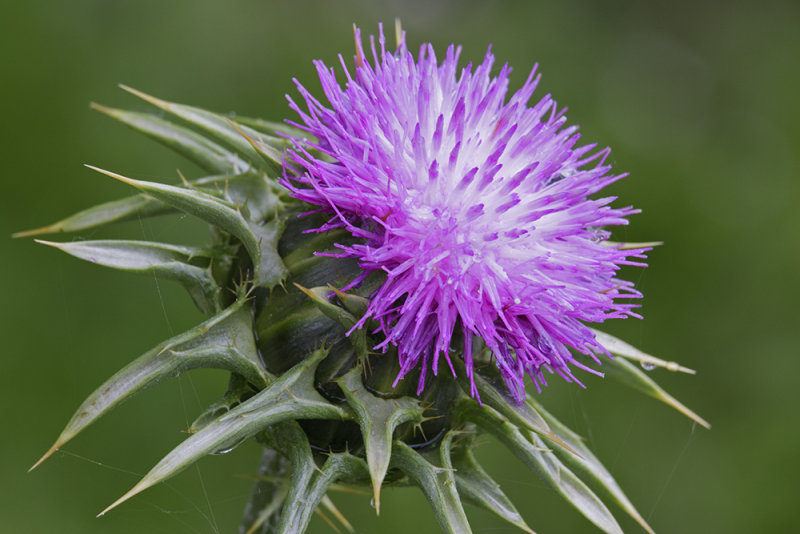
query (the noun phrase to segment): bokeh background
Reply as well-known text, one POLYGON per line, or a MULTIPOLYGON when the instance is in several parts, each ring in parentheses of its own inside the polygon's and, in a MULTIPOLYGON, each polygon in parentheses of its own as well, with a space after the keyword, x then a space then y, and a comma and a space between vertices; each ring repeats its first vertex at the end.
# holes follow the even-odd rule
MULTIPOLYGON (((0 34, 2 193, 0 197, 0 269, 5 305, 0 308, 2 343, 0 386, 0 533, 234 533, 252 482, 240 476, 254 472, 259 450, 247 443, 228 455, 212 457, 100 519, 93 518, 185 436, 179 431, 225 388, 223 373, 198 372, 152 389, 101 420, 32 474, 25 471, 46 449, 84 397, 130 359, 201 319, 181 290, 166 282, 103 270, 25 240, 10 240, 11 232, 46 224, 82 208, 128 194, 128 189, 81 166, 86 162, 134 176, 178 182, 176 168, 191 176, 198 171, 165 149, 88 108, 89 101, 143 110, 146 106, 115 87, 122 82, 164 98, 223 111, 280 120, 288 114, 283 94, 293 91, 292 76, 314 87, 312 58, 334 62, 339 51, 352 55, 352 22, 371 32, 401 16, 411 45, 431 41, 441 51, 450 41, 464 44, 463 59, 480 60, 490 42, 498 59, 515 66, 513 82, 518 87, 535 61, 544 75, 539 95, 549 92, 568 108, 571 122, 580 124, 586 141, 611 146, 615 169, 632 175, 613 187, 616 195, 644 210, 618 238, 667 242, 651 254, 651 268, 625 272, 644 291, 643 319, 610 324, 607 329, 653 353, 697 369, 695 378, 653 370, 653 377, 715 425, 707 432, 664 406, 609 381, 589 380, 588 392, 554 382, 541 399, 587 437, 658 533, 785 533, 798 529, 800 424, 798 399, 800 328, 800 182, 798 175, 800 136, 800 5, 796 2, 648 2, 324 1, 74 0, 70 2, 4 2, 0 34)), ((489 439, 479 453, 534 529, 541 533, 595 532, 592 526, 489 439)), ((420 491, 406 489, 385 491, 381 517, 376 519, 366 496, 333 496, 359 533, 435 533, 437 528, 420 491)), ((204 227, 186 218, 163 218, 79 236, 84 238, 111 235, 200 243, 204 227)), ((476 532, 513 532, 512 528, 476 509, 467 509, 476 532)), ((332 532, 315 518, 310 533, 332 532)), ((640 531, 620 513, 626 532, 640 531)))

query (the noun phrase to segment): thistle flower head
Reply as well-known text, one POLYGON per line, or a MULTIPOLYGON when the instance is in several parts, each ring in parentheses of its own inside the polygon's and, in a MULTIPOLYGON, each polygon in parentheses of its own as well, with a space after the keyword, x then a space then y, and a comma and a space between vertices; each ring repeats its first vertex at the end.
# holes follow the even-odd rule
POLYGON ((626 384, 669 405, 705 427, 709 424, 666 392, 632 362, 684 372, 694 371, 645 353, 584 323, 636 315, 621 299, 640 296, 628 282, 615 278, 620 265, 636 263, 651 244, 612 244, 602 227, 623 224, 633 208, 611 208, 612 198, 592 198, 617 178, 605 163, 608 151, 578 145, 578 136, 548 96, 528 106, 538 78, 534 70, 519 91, 506 100, 509 67, 492 77, 492 54, 476 68, 457 69, 459 50, 451 45, 441 65, 428 44, 412 57, 400 36, 397 50, 388 53, 382 33, 368 63, 357 32, 356 67, 341 88, 332 69, 316 63, 329 105, 321 103, 299 84, 307 109, 291 103, 315 141, 301 141, 302 130, 261 119, 225 116, 124 88, 159 109, 155 114, 92 106, 184 155, 208 173, 174 186, 95 169, 138 190, 133 196, 91 207, 48 226, 16 234, 20 237, 63 232, 81 232, 126 220, 177 212, 202 219, 214 228, 207 248, 133 240, 39 241, 94 264, 181 282, 206 320, 144 352, 89 395, 36 466, 117 405, 151 386, 197 368, 223 369, 230 374, 227 391, 194 421, 186 438, 100 515, 212 453, 224 453, 251 437, 266 447, 240 532, 304 532, 318 504, 331 511, 348 530, 353 530, 327 497, 335 482, 372 487, 376 512, 382 486, 417 484, 425 494, 443 533, 471 533, 462 501, 472 502, 526 532, 532 532, 517 509, 471 453, 476 436, 489 433, 606 534, 620 534, 620 525, 589 484, 598 488, 648 532, 653 531, 583 440, 534 400, 523 401, 526 373, 540 387, 545 369, 575 381, 571 368, 584 368, 600 358, 626 384), (389 387, 413 371, 420 374, 417 396, 389 387), (444 373, 422 390, 429 370, 440 372, 442 356, 458 380, 444 373), (380 349, 398 348, 399 362, 368 350, 375 345, 380 349), (302 220, 294 215, 314 209, 320 213, 302 220), (482 364, 490 353, 500 371, 482 364), (346 292, 332 288, 349 282, 355 288, 346 292), (511 396, 496 378, 503 375, 511 396))
POLYGON ((636 315, 627 299, 641 296, 629 282, 615 277, 621 265, 638 265, 646 248, 626 250, 606 243, 610 233, 601 227, 627 224, 626 216, 637 212, 632 207, 611 207, 615 197, 592 198, 606 186, 625 175, 614 175, 606 161, 609 149, 595 151, 595 145, 580 145, 576 126, 568 126, 564 112, 549 95, 529 104, 540 78, 535 66, 521 88, 507 99, 510 69, 507 63, 493 76, 494 57, 489 49, 481 65, 457 68, 461 48, 451 45, 440 63, 430 44, 423 45, 415 58, 401 37, 394 52, 387 50, 384 35, 370 39, 372 62, 368 61, 357 29, 355 67, 351 72, 340 55, 344 80, 321 61, 315 62, 327 104, 296 82, 307 108, 289 101, 302 120, 299 126, 315 136, 317 143, 296 140, 289 157, 301 170, 288 172, 283 182, 295 196, 333 215, 319 231, 344 226, 358 242, 339 246, 342 256, 357 258, 364 275, 381 270, 387 279, 373 295, 360 325, 375 319, 384 337, 377 349, 397 345, 401 368, 397 381, 417 367, 421 392, 428 369, 437 374, 443 356, 452 372, 451 346, 462 352, 473 395, 478 395, 473 379, 473 352, 484 346, 490 351, 516 401, 524 399, 524 375, 530 376, 538 389, 545 382, 544 369, 576 382, 571 366, 595 372, 574 359, 567 347, 584 354, 607 353, 584 323, 636 315))

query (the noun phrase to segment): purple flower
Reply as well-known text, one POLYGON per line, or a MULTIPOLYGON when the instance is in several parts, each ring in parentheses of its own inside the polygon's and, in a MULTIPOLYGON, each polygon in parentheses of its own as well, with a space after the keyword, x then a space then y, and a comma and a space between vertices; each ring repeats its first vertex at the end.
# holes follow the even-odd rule
POLYGON ((422 46, 416 60, 402 39, 395 52, 387 51, 382 28, 377 43, 371 38, 372 63, 367 60, 357 29, 355 67, 351 74, 340 55, 345 78, 343 89, 334 71, 319 60, 315 63, 328 104, 319 101, 295 80, 308 109, 304 111, 289 97, 291 107, 302 117, 299 126, 315 136, 317 143, 296 140, 289 159, 303 169, 283 180, 294 196, 333 215, 320 231, 342 226, 359 239, 358 244, 340 246, 342 256, 357 258, 364 274, 384 270, 386 280, 373 295, 361 325, 369 318, 377 320, 385 337, 378 349, 397 345, 401 368, 397 381, 419 366, 419 392, 429 368, 437 374, 442 356, 452 371, 451 342, 462 352, 470 382, 473 374, 473 336, 484 340, 516 401, 524 400, 524 375, 530 376, 538 389, 545 384, 544 370, 580 384, 570 367, 596 373, 575 360, 567 347, 588 355, 607 352, 584 323, 636 315, 633 304, 619 300, 642 296, 630 282, 614 278, 621 265, 639 265, 645 249, 624 250, 605 242, 611 234, 601 227, 627 224, 626 216, 638 212, 630 207, 612 208, 613 197, 589 198, 625 175, 612 175, 606 161, 609 149, 595 151, 596 144, 578 146, 577 126, 566 126, 566 117, 548 94, 532 106, 527 105, 539 81, 535 66, 521 89, 506 100, 510 68, 506 63, 493 78, 491 48, 479 67, 456 68, 461 48, 451 45, 440 65, 430 44, 422 46))

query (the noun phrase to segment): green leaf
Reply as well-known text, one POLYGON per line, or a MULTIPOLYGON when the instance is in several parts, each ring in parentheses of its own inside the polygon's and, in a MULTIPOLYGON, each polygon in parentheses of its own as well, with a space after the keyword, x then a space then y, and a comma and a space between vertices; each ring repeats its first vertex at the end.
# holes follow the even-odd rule
POLYGON ((608 375, 641 392, 667 404, 702 426, 710 429, 711 425, 701 417, 664 390, 652 379, 635 365, 622 358, 611 358, 603 357, 603 370, 608 375))
POLYGON ((356 317, 361 318, 366 312, 368 308, 369 302, 367 298, 354 294, 341 291, 332 286, 328 286, 337 296, 347 310, 356 317))
POLYGON ((362 460, 348 453, 331 453, 322 467, 318 468, 314 465, 314 471, 306 486, 290 486, 290 492, 285 502, 277 532, 279 534, 303 534, 308 526, 311 515, 324 498, 329 487, 338 479, 353 476, 353 472, 362 471, 366 468, 362 460))
POLYGON ((284 516, 293 512, 297 512, 296 508, 306 502, 303 494, 308 488, 314 475, 318 468, 314 460, 309 442, 305 433, 296 421, 288 420, 275 425, 266 431, 270 445, 288 459, 291 467, 289 479, 286 490, 286 497, 283 501, 280 512, 276 519, 275 533, 285 531, 287 526, 284 516), (300 500, 293 504, 291 500, 300 500))
MULTIPOLYGON (((519 426, 527 428, 548 439, 568 449, 568 445, 562 442, 553 432, 542 417, 533 406, 527 403, 519 404, 510 396, 501 375, 497 369, 488 366, 481 369, 476 369, 474 373, 473 378, 481 403, 488 405, 496 410, 519 426)), ((469 396, 470 386, 465 365, 460 358, 455 358, 452 363, 456 368, 457 378, 464 392, 469 396)))
POLYGON ((209 173, 222 173, 234 174, 246 171, 251 165, 220 145, 193 131, 151 114, 135 112, 110 108, 92 102, 91 107, 156 140, 185 157, 209 173))
POLYGON ((271 425, 287 420, 306 419, 327 419, 342 420, 352 417, 345 408, 331 404, 318 393, 314 386, 314 373, 318 364, 327 354, 327 349, 320 349, 282 375, 260 392, 221 417, 207 425, 181 443, 159 462, 128 492, 98 515, 102 515, 142 491, 176 474, 206 455, 231 449, 246 439, 263 431, 271 425))
POLYGON ((244 377, 238 374, 232 373, 229 380, 228 388, 222 398, 208 407, 192 424, 189 429, 189 433, 195 433, 234 408, 254 395, 256 392, 244 377))
POLYGON ((528 526, 520 514, 498 485, 477 462, 472 452, 472 438, 467 438, 467 443, 457 443, 460 432, 450 431, 445 437, 440 445, 443 456, 443 464, 445 468, 454 468, 455 481, 459 494, 463 500, 488 511, 526 532, 534 534, 533 530, 528 526))
MULTIPOLYGON (((75 232, 96 228, 116 222, 146 218, 176 212, 175 208, 161 201, 144 194, 138 194, 129 197, 101 204, 81 211, 62 220, 44 227, 15 233, 12 237, 18 238, 52 233, 75 232)), ((260 174, 249 172, 230 176, 209 176, 188 182, 190 186, 200 188, 208 193, 225 199, 233 205, 247 206, 251 221, 259 221, 281 210, 282 202, 275 195, 276 186, 270 183, 260 174)))
POLYGON ((215 316, 195 327, 156 346, 116 373, 87 398, 72 417, 52 447, 31 469, 36 467, 77 434, 110 410, 135 394, 168 378, 174 377, 188 370, 199 368, 225 369, 242 375, 255 384, 262 386, 270 379, 259 358, 252 333, 252 319, 249 307, 244 305, 244 299, 239 299, 236 303, 215 316))
POLYGON ((681 372, 689 374, 695 374, 694 370, 682 366, 675 362, 666 361, 643 352, 629 344, 609 334, 597 330, 591 329, 595 335, 597 342, 613 354, 627 358, 638 362, 643 366, 662 367, 674 372, 681 372))
POLYGON ((269 121, 259 118, 247 117, 235 114, 230 118, 238 123, 249 127, 259 132, 270 135, 284 134, 293 137, 309 139, 313 139, 313 136, 307 132, 296 127, 280 122, 269 121))
POLYGON ((469 420, 490 432, 531 469, 537 472, 540 476, 544 480, 601 530, 609 534, 623 534, 620 526, 603 502, 567 467, 559 459, 545 444, 537 434, 524 429, 520 429, 499 413, 488 406, 478 407, 473 403, 464 406, 468 410, 469 420))
POLYGON ((308 296, 321 312, 341 325, 348 330, 357 324, 357 319, 347 310, 332 303, 330 298, 336 294, 331 288, 319 286, 309 289, 295 283, 294 285, 307 296, 308 296))
POLYGON ((272 218, 283 211, 284 204, 279 195, 283 191, 281 187, 261 174, 253 172, 247 172, 227 178, 215 180, 209 183, 205 181, 189 182, 194 187, 199 188, 223 199, 239 209, 251 222, 256 223, 272 218))
POLYGON ((184 212, 195 216, 237 237, 243 244, 251 258, 255 267, 255 284, 269 288, 281 283, 288 273, 277 251, 277 244, 284 229, 284 220, 280 217, 275 217, 261 224, 252 223, 237 209, 229 203, 202 191, 152 182, 131 179, 115 173, 94 167, 88 167, 134 187, 184 212))
POLYGON ((391 465, 401 470, 422 489, 442 530, 446 533, 455 534, 468 534, 472 532, 464 511, 456 486, 453 470, 435 466, 406 444, 400 441, 394 441, 391 465))
POLYGON ((120 222, 137 218, 144 218, 172 212, 172 208, 159 201, 143 195, 136 195, 122 199, 101 204, 84 210, 50 225, 30 230, 14 233, 12 237, 19 238, 53 233, 74 232, 96 228, 114 222, 120 222))
MULTIPOLYGON (((338 293, 329 287, 317 287, 308 289, 296 283, 294 285, 311 299, 318 309, 326 316, 339 323, 348 331, 356 325, 358 319, 345 309, 334 304, 329 298, 338 293)), ((356 352, 361 358, 365 358, 368 351, 366 333, 363 328, 359 328, 351 333, 348 338, 356 352)))
POLYGON ((545 418, 555 433, 578 454, 575 454, 558 447, 554 448, 555 454, 574 469, 578 474, 582 475, 584 480, 599 489, 614 501, 650 534, 654 534, 653 530, 639 513, 624 493, 615 480, 602 463, 585 444, 583 439, 549 413, 541 405, 536 404, 537 409, 545 418))
POLYGON ((335 487, 333 480, 337 478, 349 479, 366 477, 366 467, 363 460, 353 458, 348 464, 339 463, 335 466, 329 462, 321 469, 317 467, 306 435, 296 421, 285 421, 272 426, 257 437, 266 446, 261 465, 240 530, 247 534, 274 534, 278 532, 303 532, 311 514, 315 510, 327 520, 318 507, 318 503, 325 507, 350 532, 354 531, 351 525, 322 490, 335 487), (320 499, 308 498, 313 491, 322 494, 320 499), (334 467, 342 468, 333 473, 334 467), (320 476, 327 469, 327 476, 320 476))
POLYGON ((165 101, 121 84, 121 88, 163 110, 176 116, 197 128, 207 133, 223 145, 233 150, 241 157, 256 167, 273 174, 282 172, 281 150, 289 144, 286 140, 266 135, 246 126, 235 123, 230 119, 218 114, 199 108, 165 101))
POLYGON ((249 142, 252 147, 266 165, 263 167, 267 170, 272 170, 279 174, 283 171, 283 158, 284 150, 291 146, 291 142, 285 139, 277 138, 262 134, 233 121, 229 121, 230 125, 245 139, 249 142))
POLYGON ((317 466, 305 434, 294 421, 287 422, 273 432, 277 446, 291 461, 292 469, 289 490, 282 509, 278 526, 275 530, 276 534, 303 534, 306 530, 312 515, 332 484, 339 479, 361 478, 366 475, 364 461, 346 453, 331 453, 321 468, 317 466))
POLYGON ((403 397, 395 399, 382 399, 366 390, 361 379, 362 368, 358 366, 339 379, 339 385, 360 426, 366 451, 366 457, 373 488, 374 502, 376 513, 380 514, 380 490, 390 463, 392 452, 392 441, 394 432, 398 425, 407 422, 421 423, 424 419, 422 407, 419 400, 409 397, 403 397))
POLYGON ((40 243, 57 248, 75 257, 100 265, 138 274, 151 274, 155 276, 180 282, 187 290, 202 313, 210 315, 220 311, 222 289, 218 286, 211 273, 211 260, 217 255, 209 250, 193 247, 169 245, 155 242, 112 240, 79 241, 60 243, 36 240, 40 243), (195 264, 199 261, 207 265, 203 267, 195 264))

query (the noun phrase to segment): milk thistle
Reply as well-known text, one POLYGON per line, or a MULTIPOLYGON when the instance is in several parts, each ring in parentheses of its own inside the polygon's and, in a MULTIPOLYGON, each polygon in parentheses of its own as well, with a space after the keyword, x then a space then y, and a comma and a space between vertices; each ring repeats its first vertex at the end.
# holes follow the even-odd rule
POLYGON ((170 117, 92 105, 95 109, 177 150, 208 173, 177 185, 131 179, 109 171, 95 169, 138 190, 136 195, 90 208, 52 225, 18 235, 79 231, 129 219, 183 211, 211 224, 212 243, 202 248, 138 241, 39 241, 96 264, 178 280, 208 320, 141 355, 90 395, 40 462, 117 404, 153 384, 198 367, 229 371, 229 389, 189 429, 192 435, 161 460, 142 480, 101 514, 213 452, 229 450, 250 437, 265 447, 256 483, 239 531, 243 533, 303 533, 313 512, 329 513, 351 530, 326 493, 334 482, 370 486, 378 513, 382 486, 418 485, 426 495, 442 532, 470 533, 463 501, 482 507, 527 532, 533 531, 472 453, 476 436, 491 434, 603 532, 622 532, 606 503, 613 503, 649 532, 653 531, 583 440, 540 405, 548 373, 581 385, 580 373, 609 374, 669 404, 702 425, 707 423, 663 390, 634 364, 693 372, 654 357, 588 325, 612 318, 636 317, 634 284, 616 277, 621 265, 638 265, 654 244, 611 242, 608 227, 626 224, 633 207, 613 207, 614 197, 595 197, 605 186, 625 176, 611 172, 606 150, 579 144, 579 135, 549 95, 529 104, 540 78, 535 67, 521 88, 507 99, 509 65, 492 74, 494 58, 489 51, 480 65, 457 68, 461 48, 450 46, 440 64, 430 44, 412 54, 398 25, 395 50, 388 50, 382 29, 365 51, 357 28, 354 66, 341 59, 341 74, 316 61, 326 102, 296 82, 300 99, 288 97, 295 119, 282 123, 216 113, 165 101, 123 86, 170 117))

